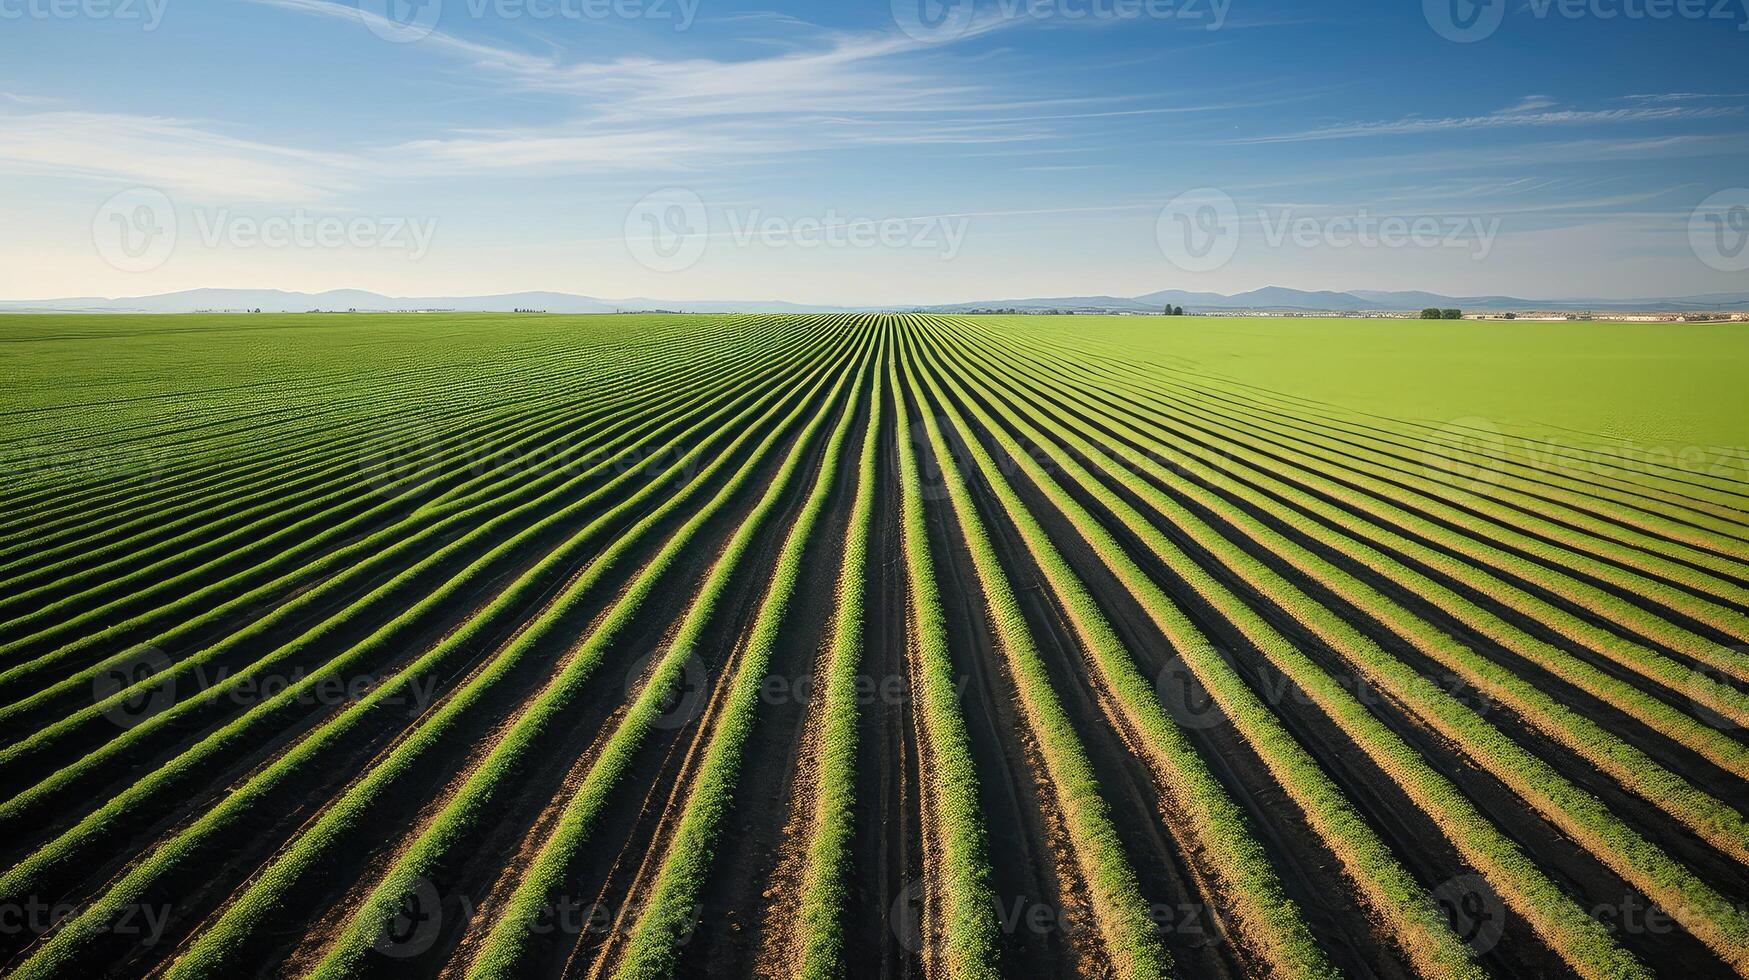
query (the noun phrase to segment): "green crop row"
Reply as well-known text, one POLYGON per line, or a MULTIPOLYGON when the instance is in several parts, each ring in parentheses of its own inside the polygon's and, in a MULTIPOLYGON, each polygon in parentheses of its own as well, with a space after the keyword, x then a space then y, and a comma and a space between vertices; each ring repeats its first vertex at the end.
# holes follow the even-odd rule
MULTIPOLYGON (((595 629, 562 675, 526 708, 454 796, 391 867, 312 972, 312 977, 353 977, 370 968, 366 958, 420 881, 435 873, 455 848, 465 845, 476 823, 489 815, 492 798, 507 787, 538 746, 540 736, 558 724, 563 709, 653 588, 658 575, 690 545, 692 535, 716 510, 730 505, 750 480, 752 467, 741 472, 675 536, 595 629)), ((501 942, 515 941, 533 913, 562 878, 591 831, 597 814, 648 732, 665 699, 683 679, 687 665, 717 603, 766 520, 778 509, 803 457, 839 400, 855 368, 846 365, 828 396, 800 401, 784 423, 785 427, 812 411, 813 415, 796 440, 797 451, 787 457, 767 489, 714 562, 666 652, 653 661, 648 680, 590 766, 590 770, 506 906, 504 930, 489 936, 487 949, 502 950, 501 942)), ((781 427, 761 444, 756 456, 762 459, 779 446, 781 427)))
MULTIPOLYGON (((1400 578, 1412 574, 1404 559, 1444 575, 1665 687, 1741 724, 1749 724, 1749 702, 1731 687, 1565 610, 1443 550, 1406 535, 1412 531, 1453 550, 1482 548, 1486 545, 1447 532, 1383 501, 1358 496, 1312 469, 1259 469, 1231 451, 1203 449, 1187 430, 1139 417, 1113 398, 1085 386, 1070 388, 1043 376, 1038 383, 1056 392, 1056 404, 1101 405, 1106 426, 1123 426, 1118 417, 1128 419, 1127 438, 1142 450, 1137 465, 1157 471, 1150 454, 1166 461, 1174 471, 1194 472, 1204 484, 1244 498, 1255 509, 1292 522, 1296 530, 1317 536, 1340 551, 1351 548, 1345 535, 1363 538, 1400 556, 1386 565, 1374 566, 1372 552, 1357 553, 1365 566, 1383 567, 1454 616, 1575 684, 1592 690, 1725 768, 1742 771, 1746 749, 1730 737, 1548 645, 1526 645, 1527 639, 1480 607, 1438 587, 1422 592, 1420 581, 1400 578), (1378 515, 1372 522, 1324 500, 1325 495, 1378 515), (1296 519, 1291 512, 1271 503, 1266 494, 1283 499, 1317 520, 1296 519), (1343 534, 1327 535, 1320 523, 1339 529, 1343 534)), ((1693 647, 1706 665, 1735 674, 1749 668, 1749 660, 1717 645, 1693 647)), ((1072 365, 1057 365, 1069 375, 1077 373, 1072 365)), ((1092 438, 1102 438, 1098 430, 1083 426, 1092 438)), ((1196 484, 1176 480, 1192 492, 1196 484)))
MULTIPOLYGON (((84 849, 109 837, 118 821, 136 820, 175 800, 179 788, 221 762, 228 755, 272 733, 277 716, 296 709, 298 696, 318 677, 309 677, 250 711, 105 804, 58 839, 0 878, 0 895, 29 894, 44 890, 40 876, 59 866, 72 866, 84 849)), ((713 444, 715 438, 706 440, 672 465, 668 473, 588 524, 524 575, 430 656, 449 662, 469 649, 460 640, 472 640, 513 619, 519 610, 538 600, 580 560, 589 555, 606 531, 653 506, 673 479, 719 450, 713 444)), ((731 452, 778 411, 784 400, 806 397, 801 387, 790 391, 774 390, 746 408, 716 433, 723 437, 745 423, 753 421, 740 440, 730 440, 723 453, 731 452)), ((685 489, 669 498, 671 513, 703 489, 715 468, 703 471, 685 489)), ((30 801, 19 799, 0 806, 21 808, 30 801)), ((597 559, 597 565, 617 553, 612 547, 597 559)), ((164 715, 157 715, 132 731, 145 728, 164 715)), ((732 457, 718 454, 718 462, 732 457)), ((398 681, 409 679, 405 670, 398 681)))
MULTIPOLYGON (((830 499, 847 437, 857 413, 857 395, 878 367, 872 354, 830 437, 813 486, 784 543, 757 614, 711 724, 711 734, 647 898, 643 902, 615 975, 626 980, 658 980, 673 974, 681 940, 692 932, 698 897, 709 874, 723 821, 733 804, 746 744, 757 721, 760 693, 801 575, 804 555, 830 499)), ((472 964, 469 975, 480 980, 508 980, 520 976, 521 953, 529 935, 518 916, 545 898, 565 877, 563 870, 589 835, 581 830, 568 842, 556 834, 523 882, 472 964)), ((613 780, 603 769, 622 737, 634 745, 639 738, 621 726, 577 795, 576 826, 588 827, 609 793, 613 780), (589 797, 597 771, 604 771, 598 791, 589 797)), ((707 582, 683 624, 675 645, 691 649, 730 582, 728 573, 707 582)), ((774 503, 809 449, 799 442, 766 499, 774 503)), ((758 533, 754 512, 724 557, 758 533)), ((639 700, 663 695, 654 678, 639 700)))
MULTIPOLYGON (((247 668, 120 733, 97 751, 66 765, 25 793, 0 805, 0 828, 23 818, 94 778, 107 765, 118 763, 150 738, 204 709, 223 709, 232 692, 259 681, 304 652, 322 650, 356 618, 378 611, 391 619, 363 642, 353 645, 256 712, 295 707, 304 690, 331 677, 350 677, 369 667, 399 637, 456 608, 456 599, 471 590, 484 572, 511 567, 520 551, 582 514, 619 483, 639 478, 628 472, 602 490, 550 513, 549 502, 564 496, 564 484, 493 519, 467 527, 465 534, 425 557, 292 642, 256 660, 247 668), (462 563, 478 545, 492 546, 488 553, 442 580, 446 567, 462 563)), ((151 691, 164 680, 154 676, 43 729, 0 752, 0 769, 10 769, 53 752, 56 742, 82 730, 116 731, 106 714, 142 690, 151 691)), ((343 589, 360 570, 358 565, 215 646, 176 664, 169 676, 179 680, 263 634, 317 602, 323 591, 343 589)), ((709 431, 733 410, 732 404, 694 425, 693 430, 709 431)))
POLYGON ((1203 385, 1175 381, 1170 386, 1187 404, 1218 412, 1229 422, 1244 421, 1258 430, 1304 443, 1366 465, 1373 474, 1398 481, 1407 479, 1424 491, 1447 502, 1479 509, 1494 519, 1532 530, 1545 517, 1591 536, 1606 539, 1627 547, 1617 555, 1642 558, 1648 552, 1699 565, 1712 571, 1742 580, 1749 567, 1715 551, 1721 543, 1716 535, 1630 508, 1593 508, 1578 495, 1554 487, 1527 491, 1514 488, 1528 482, 1489 471, 1478 477, 1473 461, 1451 460, 1445 453, 1427 446, 1405 446, 1396 441, 1275 410, 1260 409, 1203 385), (1454 470, 1447 461, 1462 467, 1454 470))
MULTIPOLYGON (((1398 943, 1425 977, 1474 977, 1480 975, 1438 909, 1302 745, 1295 741, 1182 612, 1142 570, 1104 527, 968 395, 947 365, 935 359, 943 382, 1139 602, 1159 629, 1295 801, 1377 914, 1389 923, 1398 943)), ((1065 606, 1072 623, 1128 723, 1142 733, 1165 790, 1189 817, 1199 847, 1210 857, 1213 873, 1236 908, 1241 933, 1265 959, 1287 975, 1322 975, 1330 970, 1298 908, 1286 897, 1270 860, 1241 812, 1161 704, 1098 607, 1031 512, 1026 509, 994 461, 974 440, 967 440, 983 473, 1014 519, 1021 536, 1065 606)), ((1080 469, 1070 473, 1104 506, 1117 499, 1080 469)), ((994 410, 1025 436, 1042 444, 1042 435, 1003 405, 994 410)), ((939 401, 965 431, 951 402, 941 397, 939 401)))
POLYGON ((877 365, 869 400, 869 415, 858 470, 858 478, 839 571, 838 599, 821 698, 819 729, 815 737, 811 809, 807 816, 807 841, 794 929, 797 980, 839 980, 845 974, 844 911, 850 885, 851 844, 855 830, 855 767, 858 745, 857 675, 862 662, 867 599, 866 590, 883 417, 882 365, 877 365))
MULTIPOLYGON (((1229 426, 1195 407, 1165 417, 1229 443, 1241 459, 1281 459, 1358 490, 1360 497, 1376 502, 1389 501, 1389 509, 1403 514, 1410 527, 1454 525, 1474 530, 1470 533, 1442 532, 1446 537, 1522 578, 1543 585, 1605 617, 1628 624, 1652 638, 1691 655, 1718 646, 1607 590, 1553 570, 1562 569, 1606 583, 1738 638, 1749 638, 1749 616, 1667 582, 1591 557, 1591 552, 1605 553, 1604 543, 1563 532, 1549 535, 1559 544, 1496 522, 1482 522, 1410 485, 1383 479, 1369 472, 1366 463, 1306 449, 1251 433, 1246 426, 1229 426), (1529 559, 1505 552, 1508 548, 1529 555, 1529 559)), ((1749 658, 1735 668, 1749 681, 1749 658)), ((1725 592, 1741 591, 1721 584, 1725 592)))
POLYGON ((1295 452, 1348 471, 1371 485, 1388 486, 1398 498, 1416 501, 1420 509, 1437 518, 1483 529, 1491 536, 1544 560, 1559 562, 1617 586, 1654 597, 1666 606, 1720 629, 1749 638, 1749 619, 1725 607, 1749 605, 1749 588, 1684 563, 1721 567, 1726 575, 1743 575, 1742 565, 1725 558, 1710 558, 1674 543, 1662 543, 1610 523, 1559 512, 1560 508, 1545 507, 1533 513, 1494 503, 1478 493, 1456 489, 1428 479, 1416 468, 1379 462, 1376 453, 1295 426, 1296 432, 1284 432, 1282 424, 1243 418, 1201 402, 1167 396, 1184 415, 1234 431, 1244 431, 1261 446, 1291 446, 1295 452))
POLYGON ((888 387, 894 396, 902 542, 908 588, 911 689, 918 721, 924 791, 923 825, 928 873, 924 883, 924 918, 922 928, 926 969, 950 980, 996 980, 998 973, 998 928, 985 830, 978 800, 978 777, 971 757, 969 737, 956 695, 955 675, 927 532, 919 466, 913 441, 903 435, 913 431, 910 411, 898 378, 889 334, 888 387))
POLYGON ((1170 432, 1169 443, 1207 442, 1222 460, 1244 459, 1249 465, 1265 464, 1316 475, 1315 491, 1386 526, 1411 534, 1484 567, 1546 589, 1560 597, 1718 671, 1749 682, 1749 657, 1732 651, 1585 580, 1558 570, 1567 566, 1545 564, 1513 554, 1489 538, 1452 531, 1414 507, 1414 496, 1356 475, 1336 473, 1334 464, 1278 446, 1273 449, 1244 435, 1196 424, 1155 409, 1146 409, 1146 418, 1170 432))
MULTIPOLYGON (((324 865, 371 815, 371 807, 474 713, 490 709, 493 690, 560 632, 584 597, 601 585, 651 531, 671 515, 682 513, 717 472, 740 465, 732 481, 745 482, 789 422, 774 428, 751 459, 742 460, 739 449, 793 398, 790 420, 805 407, 811 391, 770 392, 763 418, 734 428, 741 434, 720 451, 704 444, 675 464, 676 471, 709 454, 713 461, 683 490, 658 505, 600 555, 462 690, 422 718, 416 730, 333 803, 225 911, 223 915, 172 968, 173 976, 229 976, 251 949, 252 936, 285 908, 286 896, 324 865)), ((188 873, 251 813, 322 765, 325 755, 339 749, 419 677, 441 676, 447 664, 489 635, 487 621, 497 609, 516 610, 544 592, 535 569, 467 626, 273 763, 183 833, 162 846, 40 950, 26 966, 49 975, 90 952, 116 911, 138 902, 163 879, 188 873)), ((650 591, 710 515, 702 511, 691 518, 644 569, 618 605, 623 613, 600 626, 604 641, 650 591)), ((533 705, 537 707, 573 698, 598 662, 582 651, 533 705)), ((576 563, 580 557, 562 550, 547 559, 555 569, 576 563)), ((633 514, 650 508, 656 501, 632 498, 618 508, 633 514)), ((597 534, 607 515, 579 533, 580 537, 597 534)), ((125 793, 116 804, 124 814, 133 802, 125 793)), ((228 730, 207 740, 223 742, 228 730)))
MULTIPOLYGON (((1321 558, 1220 497, 1180 480, 1181 491, 1260 546, 1311 577, 1345 601, 1387 627, 1493 701, 1511 708, 1548 736, 1694 830, 1699 836, 1741 861, 1749 862, 1749 826, 1735 810, 1659 765, 1655 760, 1504 668, 1471 651, 1345 570, 1321 558)), ((1649 716, 1657 702, 1622 684, 1623 708, 1638 707, 1649 716)), ((1384 558, 1375 554, 1356 555, 1366 567, 1383 567, 1384 558)), ((1487 614, 1481 609, 1463 610, 1465 623, 1487 614)), ((1359 632, 1345 628, 1342 636, 1349 644, 1360 642, 1359 632)), ((1716 737, 1696 744, 1735 744, 1713 732, 1716 737)), ((1125 433, 1121 422, 1106 420, 1114 432, 1125 433)), ((1567 656, 1575 673, 1584 665, 1567 656)), ((1335 618, 1322 617, 1328 630, 1335 618)), ((1169 447, 1159 446, 1160 453, 1170 455, 1169 447)), ((1034 403, 1042 406, 1050 403, 1042 397, 1034 403)), ((1711 731, 1689 720, 1693 727, 1711 731)))
MULTIPOLYGON (((684 420, 697 405, 709 403, 711 397, 701 392, 696 398, 683 398, 671 409, 659 413, 639 412, 635 402, 599 429, 585 432, 593 446, 590 454, 569 467, 579 479, 567 482, 565 466, 531 478, 507 464, 469 480, 454 492, 437 497, 403 520, 313 559, 301 547, 277 551, 246 572, 209 584, 142 615, 105 628, 108 610, 73 619, 55 634, 81 635, 78 641, 0 674, 0 691, 11 691, 26 680, 65 663, 88 659, 98 652, 140 642, 161 649, 176 649, 210 623, 229 620, 313 581, 340 574, 342 584, 393 565, 397 558, 418 556, 420 542, 439 541, 557 486, 583 486, 609 472, 613 455, 639 443, 654 445, 677 429, 666 424, 684 420), (292 571, 262 586, 235 594, 263 571, 289 564, 292 571), (153 635, 148 631, 160 622, 177 624, 170 631, 153 635)), ((59 694, 89 691, 95 670, 87 670, 65 678, 41 693, 43 700, 59 694)), ((760 379, 776 377, 782 365, 764 365, 752 372, 742 391, 755 387, 760 379)), ((0 720, 32 708, 39 699, 14 697, 14 703, 0 711, 0 720)), ((313 597, 297 604, 301 616, 308 616, 313 597)), ((345 525, 322 536, 352 533, 345 525)), ((326 596, 341 587, 338 583, 320 591, 326 596)))
MULTIPOLYGON (((1515 910, 1578 972, 1587 977, 1621 977, 1650 975, 1609 934, 1480 813, 1458 789, 1369 711, 1359 698, 1320 668, 1132 507, 1106 489, 1101 501, 1169 570, 1232 624, 1271 664, 1311 698, 1366 754, 1442 827, 1453 844, 1515 910)), ((1181 527, 1195 519, 1089 442, 1064 431, 1053 432, 1067 446, 1181 527)), ((1045 441, 1038 444, 1056 465, 1092 493, 1099 483, 1064 451, 1045 441)))
MULTIPOLYGON (((1039 750, 1056 807, 1064 822, 1077 867, 1085 883, 1107 957, 1119 975, 1140 980, 1169 977, 1173 967, 1111 818, 1091 763, 1054 689, 1016 598, 937 421, 916 381, 917 372, 908 331, 903 342, 906 386, 920 408, 922 422, 988 606, 999 647, 1004 654, 1023 712, 1039 750)), ((1306 931, 1301 933, 1309 958, 1284 963, 1283 976, 1332 976, 1306 931)), ((1295 917, 1282 924, 1287 931, 1303 923, 1295 917)))

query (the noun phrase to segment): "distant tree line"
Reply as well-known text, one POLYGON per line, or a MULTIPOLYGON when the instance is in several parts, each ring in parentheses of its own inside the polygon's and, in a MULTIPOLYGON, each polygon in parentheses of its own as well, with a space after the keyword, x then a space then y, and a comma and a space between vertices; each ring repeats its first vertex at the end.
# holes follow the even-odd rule
POLYGON ((1463 312, 1458 309, 1449 309, 1427 308, 1421 312, 1420 318, 1424 320, 1458 320, 1463 318, 1463 312))

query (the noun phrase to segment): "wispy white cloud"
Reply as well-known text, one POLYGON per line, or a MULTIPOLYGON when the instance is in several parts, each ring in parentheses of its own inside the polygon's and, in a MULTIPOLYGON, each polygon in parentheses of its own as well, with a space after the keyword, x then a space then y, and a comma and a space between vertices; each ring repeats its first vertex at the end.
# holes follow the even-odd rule
POLYGON ((1542 127, 1702 120, 1741 115, 1745 111, 1743 106, 1642 106, 1587 110, 1550 108, 1530 102, 1485 115, 1461 117, 1410 117, 1396 120, 1347 123, 1294 133, 1249 137, 1226 141, 1235 144, 1303 142, 1395 135, 1451 132, 1518 127, 1542 127))
MULTIPOLYGON (((999 86, 954 75, 940 47, 923 46, 898 32, 831 32, 789 17, 763 16, 761 26, 784 28, 779 50, 736 59, 628 57, 580 62, 468 40, 440 31, 399 51, 405 56, 447 58, 465 72, 470 84, 493 83, 508 91, 560 96, 559 118, 549 123, 442 131, 398 143, 321 152, 236 139, 201 121, 92 112, 0 113, 0 173, 80 176, 191 190, 206 197, 322 202, 386 173, 412 178, 475 174, 543 174, 704 171, 718 164, 821 149, 887 144, 1020 145, 1047 141, 1057 133, 1046 121, 1003 118, 1044 108, 1109 107, 1111 100, 1008 98, 999 86)), ((362 32, 375 14, 332 0, 249 0, 260 6, 325 18, 362 32)), ((39 106, 40 97, 4 93, 0 105, 39 106)), ((985 22, 966 34, 971 38, 1005 25, 985 22)))
POLYGON ((1559 104, 1552 98, 1545 95, 1527 95, 1517 103, 1502 110, 1502 114, 1508 114, 1539 111, 1549 109, 1559 104))
MULTIPOLYGON (((483 80, 515 91, 563 97, 565 118, 546 124, 438 134, 388 149, 402 173, 414 173, 457 165, 477 172, 592 170, 621 166, 681 170, 708 167, 713 161, 865 145, 1021 145, 1047 141, 1063 134, 1051 122, 1087 121, 1123 98, 1045 99, 1010 97, 993 73, 966 73, 963 60, 949 63, 948 47, 1023 23, 1025 19, 982 18, 951 43, 927 46, 895 30, 850 32, 822 29, 783 14, 756 17, 762 27, 780 27, 756 47, 779 49, 739 58, 625 56, 608 60, 572 60, 471 41, 437 30, 414 47, 455 61, 475 84, 483 80), (1028 118, 1017 114, 1049 106, 1075 107, 1081 112, 1028 118)), ((330 0, 250 0, 260 5, 356 23, 372 15, 330 0)), ((1124 115, 1198 111, 1193 107, 1114 110, 1124 115)))
POLYGON ((1617 101, 1626 101, 1640 103, 1674 103, 1708 101, 1732 101, 1749 99, 1749 93, 1703 93, 1677 92, 1679 93, 1637 94, 1620 97, 1617 101))
POLYGON ((354 185, 364 166, 358 159, 342 154, 324 153, 239 139, 207 129, 196 121, 165 117, 67 111, 0 113, 0 172, 16 175, 74 177, 126 182, 196 192, 207 198, 309 202, 325 200, 354 185))

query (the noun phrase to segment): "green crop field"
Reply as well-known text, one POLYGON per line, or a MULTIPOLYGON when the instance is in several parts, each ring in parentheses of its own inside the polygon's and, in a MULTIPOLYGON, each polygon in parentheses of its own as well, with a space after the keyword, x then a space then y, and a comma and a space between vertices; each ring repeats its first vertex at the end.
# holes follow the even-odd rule
POLYGON ((0 970, 13 977, 1184 977, 1749 977, 1749 332, 1741 325, 1151 317, 340 315, 0 317, 0 970))

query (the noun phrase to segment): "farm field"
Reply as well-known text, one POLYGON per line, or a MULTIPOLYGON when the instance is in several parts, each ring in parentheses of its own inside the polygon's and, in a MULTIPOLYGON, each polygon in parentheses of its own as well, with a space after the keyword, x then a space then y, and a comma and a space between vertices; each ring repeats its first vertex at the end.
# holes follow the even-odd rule
POLYGON ((1749 335, 1740 326, 1095 317, 426 315, 14 316, 0 325, 0 970, 10 977, 1284 977, 1749 977, 1749 335))

